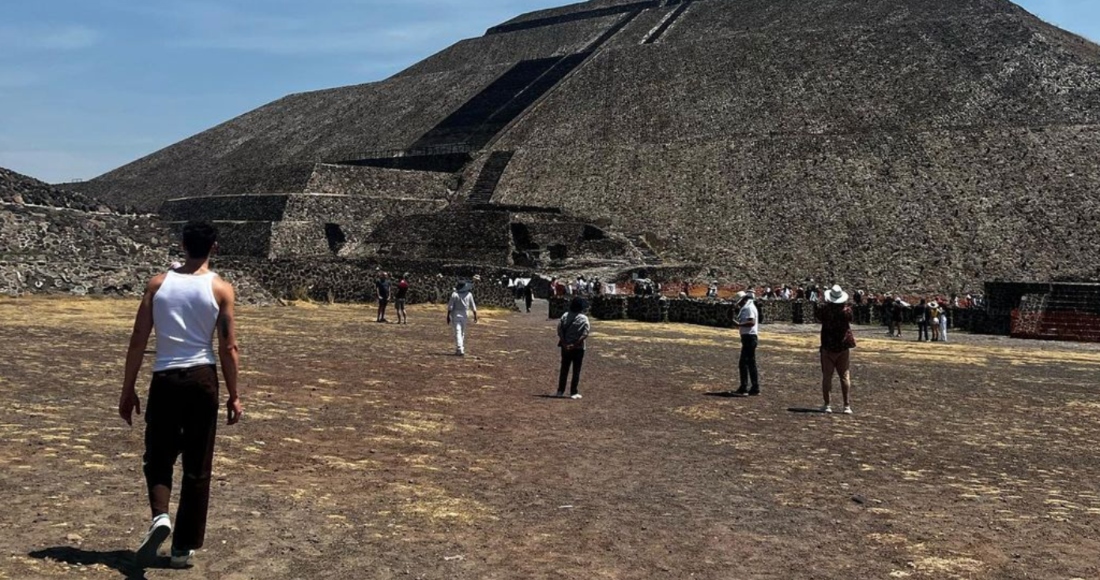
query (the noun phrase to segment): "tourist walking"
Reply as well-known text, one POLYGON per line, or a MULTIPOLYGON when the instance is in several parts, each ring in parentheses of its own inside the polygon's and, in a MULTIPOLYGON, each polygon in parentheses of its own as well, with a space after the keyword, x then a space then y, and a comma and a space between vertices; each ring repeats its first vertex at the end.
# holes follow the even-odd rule
POLYGON ((183 227, 182 242, 187 257, 184 265, 149 280, 136 316, 126 358, 125 375, 118 408, 119 416, 132 426, 133 413, 141 414, 141 404, 135 388, 151 332, 156 332, 156 353, 145 416, 143 468, 152 516, 152 524, 136 552, 136 561, 142 569, 154 563, 161 544, 172 534, 170 565, 176 568, 190 567, 195 551, 204 545, 219 402, 219 384, 213 340, 218 335, 218 353, 228 393, 227 424, 237 424, 243 412, 238 390, 238 357, 235 324, 233 287, 209 269, 209 256, 216 247, 217 231, 207 223, 190 222, 183 227), (181 453, 183 470, 174 534, 169 511, 174 466, 181 453))
POLYGON ((947 333, 948 325, 948 316, 946 307, 941 307, 939 310, 939 318, 938 323, 940 331, 940 340, 943 342, 948 342, 948 337, 947 333))
POLYGON ((831 398, 832 377, 834 373, 839 376, 843 399, 843 414, 852 414, 850 394, 851 389, 850 372, 850 352, 856 345, 851 329, 852 311, 848 303, 848 295, 839 285, 835 285, 824 293, 825 303, 815 310, 815 317, 822 325, 820 336, 820 354, 822 377, 823 413, 832 413, 831 398))
POLYGON ((406 308, 408 289, 409 291, 408 273, 404 273, 401 277, 398 283, 394 298, 395 302, 395 308, 398 318, 398 324, 407 324, 407 317, 406 308))
POLYGON ((456 287, 449 300, 447 310, 447 321, 453 328, 456 345, 456 355, 465 357, 465 341, 468 321, 471 314, 475 325, 478 321, 478 316, 476 306, 472 292, 472 281, 461 281, 456 287))
POLYGON ((928 305, 928 319, 927 323, 931 330, 931 341, 940 341, 939 322, 940 306, 937 301, 933 300, 928 305))
POLYGON ((929 340, 929 325, 930 309, 925 299, 922 298, 914 313, 915 321, 918 327, 918 336, 917 341, 925 341, 929 340))
POLYGON ((529 313, 531 312, 533 303, 533 298, 532 279, 527 282, 524 286, 522 291, 526 312, 529 313))
POLYGON ((376 282, 376 286, 378 298, 378 314, 376 322, 383 323, 387 322, 385 316, 386 310, 390 295, 391 284, 388 278, 388 273, 382 272, 376 282))
POLYGON ((579 392, 579 379, 586 349, 586 341, 590 333, 590 321, 584 313, 586 304, 582 298, 574 297, 570 304, 569 311, 561 317, 557 329, 558 345, 561 350, 561 362, 558 386, 556 397, 565 397, 565 390, 570 368, 572 371, 572 376, 570 392, 570 398, 575 400, 583 398, 579 392))
POLYGON ((739 329, 741 344, 741 351, 739 361, 739 368, 740 388, 734 393, 740 395, 760 395, 760 389, 756 357, 758 342, 759 313, 754 303, 754 294, 752 290, 739 292, 736 296, 736 303, 739 310, 736 323, 739 329))

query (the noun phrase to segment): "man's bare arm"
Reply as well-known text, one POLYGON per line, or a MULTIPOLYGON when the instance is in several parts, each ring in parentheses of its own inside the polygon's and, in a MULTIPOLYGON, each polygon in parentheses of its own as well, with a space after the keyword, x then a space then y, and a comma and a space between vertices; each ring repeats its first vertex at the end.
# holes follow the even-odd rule
POLYGON ((219 278, 215 282, 215 296, 219 305, 219 315, 217 323, 217 334, 219 346, 219 356, 229 398, 227 402, 227 423, 231 425, 238 422, 243 412, 238 390, 239 356, 235 324, 235 292, 231 284, 219 278))
POLYGON ((124 381, 119 403, 119 416, 131 426, 134 411, 141 415, 140 399, 136 393, 136 382, 142 366, 144 354, 153 328, 152 302, 164 279, 164 275, 155 276, 148 284, 137 312, 126 357, 124 381))

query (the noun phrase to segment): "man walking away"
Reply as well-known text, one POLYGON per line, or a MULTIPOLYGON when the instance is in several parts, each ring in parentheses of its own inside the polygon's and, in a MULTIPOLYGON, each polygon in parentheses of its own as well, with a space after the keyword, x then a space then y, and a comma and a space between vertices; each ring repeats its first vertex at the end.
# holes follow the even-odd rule
POLYGON ((528 282, 524 286, 522 291, 527 314, 531 312, 533 301, 533 297, 532 280, 528 280, 528 282))
POLYGON ((734 393, 740 395, 760 395, 760 390, 756 358, 756 351, 758 344, 758 323, 759 317, 757 309, 754 303, 754 295, 753 290, 740 292, 736 295, 739 312, 737 321, 742 345, 739 362, 740 388, 734 393), (748 387, 751 381, 751 389, 748 387))
POLYGON ((195 551, 204 545, 219 400, 219 386, 212 338, 217 334, 219 356, 229 396, 227 404, 227 425, 237 424, 243 412, 237 388, 238 360, 234 313, 234 288, 209 269, 209 256, 216 248, 216 230, 209 224, 192 222, 184 226, 181 239, 188 259, 180 268, 155 277, 149 282, 137 313, 126 359, 125 377, 119 404, 119 415, 130 425, 134 411, 142 413, 135 386, 150 334, 156 329, 156 356, 146 412, 144 469, 153 521, 137 552, 137 564, 144 568, 154 563, 159 547, 173 531, 168 513, 175 460, 182 454, 183 474, 170 558, 171 567, 182 568, 190 566, 195 551))
POLYGON ((453 326, 456 343, 456 355, 465 357, 465 338, 469 315, 472 313, 474 323, 478 323, 478 316, 476 306, 472 292, 472 283, 468 281, 463 281, 458 284, 448 303, 447 322, 453 326))
POLYGON ((569 372, 572 366, 572 377, 570 398, 575 400, 583 398, 579 392, 579 378, 583 362, 586 346, 586 340, 590 333, 590 322, 587 316, 583 314, 585 303, 581 297, 574 297, 570 305, 569 311, 560 319, 557 330, 559 340, 558 344, 561 349, 561 361, 557 397, 563 397, 569 372))
POLYGON ((395 307, 398 317, 398 324, 407 324, 406 304, 409 287, 408 279, 409 273, 404 273, 399 281, 397 285, 397 290, 395 296, 395 307))
POLYGON ((378 317, 376 322, 383 323, 387 322, 385 314, 390 295, 391 284, 388 278, 388 273, 382 272, 376 283, 378 298, 378 317))
POLYGON ((833 373, 839 374, 843 398, 843 414, 852 414, 850 402, 850 350, 856 346, 854 336, 851 331, 852 311, 847 304, 848 296, 839 285, 835 285, 825 293, 826 304, 815 309, 815 317, 822 325, 820 337, 820 353, 822 373, 822 392, 824 404, 821 408, 822 413, 832 413, 830 397, 833 373))

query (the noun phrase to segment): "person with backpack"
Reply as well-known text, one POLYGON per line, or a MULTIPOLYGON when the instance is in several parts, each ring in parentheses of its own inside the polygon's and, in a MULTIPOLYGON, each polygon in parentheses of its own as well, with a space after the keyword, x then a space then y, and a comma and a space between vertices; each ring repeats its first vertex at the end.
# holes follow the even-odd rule
POLYGON ((577 400, 583 398, 579 392, 579 379, 586 349, 586 341, 590 333, 591 327, 588 317, 583 313, 586 305, 584 299, 575 296, 570 303, 569 311, 561 317, 557 329, 558 345, 561 350, 561 363, 556 397, 564 397, 567 380, 570 370, 572 370, 572 377, 570 393, 570 399, 577 400))
POLYGON ((820 355, 822 374, 822 385, 823 405, 820 410, 824 413, 832 413, 831 396, 832 377, 834 373, 839 376, 843 399, 843 414, 852 414, 851 404, 850 351, 856 344, 851 328, 852 310, 847 304, 848 294, 837 284, 830 289, 824 292, 825 304, 815 308, 815 318, 822 324, 820 336, 820 355))

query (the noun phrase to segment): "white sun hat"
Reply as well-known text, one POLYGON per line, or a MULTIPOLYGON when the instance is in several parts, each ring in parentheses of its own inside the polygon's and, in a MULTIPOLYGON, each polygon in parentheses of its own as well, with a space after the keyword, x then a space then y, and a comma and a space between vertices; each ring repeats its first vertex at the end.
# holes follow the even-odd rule
POLYGON ((827 302, 835 304, 843 304, 847 302, 850 296, 838 285, 834 285, 833 287, 825 292, 825 298, 827 302))

